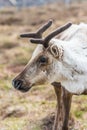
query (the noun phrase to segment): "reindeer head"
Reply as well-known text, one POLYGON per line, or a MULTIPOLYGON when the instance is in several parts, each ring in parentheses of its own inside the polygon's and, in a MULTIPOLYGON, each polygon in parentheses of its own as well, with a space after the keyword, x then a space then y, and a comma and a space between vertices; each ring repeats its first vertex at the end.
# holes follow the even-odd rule
POLYGON ((63 55, 63 48, 61 47, 58 48, 56 45, 54 45, 51 39, 68 28, 71 26, 71 23, 69 23, 61 27, 54 31, 44 38, 42 40, 42 33, 51 26, 52 22, 50 19, 50 21, 41 27, 38 31, 34 33, 23 34, 19 35, 24 38, 26 37, 29 38, 34 38, 29 40, 33 43, 39 44, 35 50, 29 62, 23 71, 17 76, 15 78, 12 82, 13 86, 17 89, 23 92, 27 92, 32 86, 37 85, 43 84, 49 82, 51 83, 56 80, 55 79, 57 74, 57 67, 59 67, 55 64, 59 61, 57 60, 61 60, 63 55))

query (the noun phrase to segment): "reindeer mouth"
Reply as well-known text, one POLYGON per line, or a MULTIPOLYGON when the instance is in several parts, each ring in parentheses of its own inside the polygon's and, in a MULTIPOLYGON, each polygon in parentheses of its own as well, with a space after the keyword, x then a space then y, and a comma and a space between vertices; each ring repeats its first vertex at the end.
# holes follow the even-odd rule
POLYGON ((27 86, 23 85, 23 81, 19 80, 14 80, 13 79, 12 84, 14 87, 16 89, 22 92, 26 92, 30 90, 32 87, 32 85, 27 86))
POLYGON ((31 88, 32 87, 28 87, 22 86, 24 87, 19 87, 18 91, 19 89, 20 91, 26 93, 24 92, 28 92, 31 88))

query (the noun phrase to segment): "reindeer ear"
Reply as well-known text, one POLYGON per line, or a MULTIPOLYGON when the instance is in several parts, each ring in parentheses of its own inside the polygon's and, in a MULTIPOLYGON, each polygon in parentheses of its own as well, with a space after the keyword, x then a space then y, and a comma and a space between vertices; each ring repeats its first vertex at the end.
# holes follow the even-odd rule
POLYGON ((52 45, 50 48, 51 54, 56 58, 60 57, 59 56, 59 54, 58 47, 56 45, 52 45))
POLYGON ((57 45, 51 45, 50 47, 50 51, 52 55, 56 58, 60 60, 63 58, 63 53, 64 51, 62 46, 58 47, 57 45))

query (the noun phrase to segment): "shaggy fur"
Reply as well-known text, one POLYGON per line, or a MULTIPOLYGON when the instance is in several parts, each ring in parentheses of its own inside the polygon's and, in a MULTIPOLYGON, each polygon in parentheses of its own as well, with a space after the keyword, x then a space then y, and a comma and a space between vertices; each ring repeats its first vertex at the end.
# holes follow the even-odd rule
POLYGON ((80 94, 87 90, 87 24, 84 24, 82 23, 78 25, 73 25, 56 38, 52 39, 49 44, 49 47, 45 49, 43 45, 38 45, 33 54, 31 59, 28 64, 25 68, 16 78, 17 79, 22 80, 25 88, 26 88, 26 86, 31 88, 33 86, 37 84, 42 84, 48 82, 52 83, 52 82, 56 81, 57 82, 61 82, 61 85, 65 88, 71 93, 78 94, 80 94), (48 60, 48 62, 44 65, 38 62, 41 56, 45 56, 48 60))

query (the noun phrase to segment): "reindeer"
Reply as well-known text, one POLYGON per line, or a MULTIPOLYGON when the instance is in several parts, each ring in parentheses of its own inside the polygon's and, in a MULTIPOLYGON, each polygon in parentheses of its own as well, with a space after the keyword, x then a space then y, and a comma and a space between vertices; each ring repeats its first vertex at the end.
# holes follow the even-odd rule
POLYGON ((57 98, 57 112, 55 116, 55 120, 53 128, 53 130, 68 130, 68 125, 69 115, 72 97, 72 95, 76 95, 87 94, 87 43, 87 25, 85 24, 75 25, 71 23, 70 22, 65 25, 60 27, 49 34, 44 38, 42 38, 42 34, 52 25, 52 20, 50 20, 38 30, 34 33, 21 34, 20 36, 23 38, 31 38, 30 41, 32 43, 38 44, 29 62, 24 69, 20 74, 16 76, 12 82, 13 86, 18 90, 23 91, 21 92, 26 92, 36 85, 40 85, 46 83, 51 83, 54 87, 57 98), (58 36, 57 39, 53 37, 58 36))

